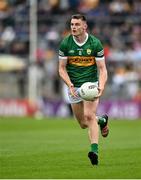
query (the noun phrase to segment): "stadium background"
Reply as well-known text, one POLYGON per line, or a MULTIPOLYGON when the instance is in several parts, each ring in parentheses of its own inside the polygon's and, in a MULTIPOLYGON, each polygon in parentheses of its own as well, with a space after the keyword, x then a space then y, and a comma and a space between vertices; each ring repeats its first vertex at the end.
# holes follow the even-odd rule
POLYGON ((141 29, 141 0, 135 0, 37 0, 0 0, 0 179, 86 179, 141 179, 141 133, 140 129, 141 125, 141 29), (68 20, 73 13, 80 12, 86 14, 88 18, 89 27, 89 31, 95 34, 103 43, 105 50, 106 60, 109 76, 108 83, 104 94, 100 102, 98 113, 106 113, 110 116, 109 121, 110 132, 107 138, 103 138, 99 135, 99 163, 98 167, 92 167, 87 156, 90 147, 87 136, 87 130, 82 130, 71 115, 69 110, 69 106, 63 92, 66 90, 59 78, 57 70, 58 58, 58 46, 62 38, 69 33, 69 25, 68 20))
POLYGON ((77 12, 83 13, 87 16, 89 27, 89 31, 99 38, 100 38, 104 46, 109 77, 107 86, 104 94, 101 99, 100 106, 98 110, 98 114, 108 113, 113 118, 136 119, 141 117, 141 31, 141 0, 135 0, 80 0, 40 0, 36 1, 24 0, 1 0, 0 3, 0 88, 0 116, 34 116, 38 117, 47 116, 56 116, 65 117, 70 116, 69 106, 66 98, 64 94, 65 88, 61 80, 59 79, 57 67, 58 63, 58 47, 61 40, 65 35, 69 33, 69 19, 71 15, 77 12))

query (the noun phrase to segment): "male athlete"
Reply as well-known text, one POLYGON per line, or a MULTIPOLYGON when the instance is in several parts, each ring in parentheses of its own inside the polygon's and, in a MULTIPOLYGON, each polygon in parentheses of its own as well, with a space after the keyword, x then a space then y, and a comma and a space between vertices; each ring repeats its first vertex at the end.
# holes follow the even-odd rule
POLYGON ((80 14, 76 14, 71 17, 71 34, 64 38, 60 45, 59 54, 59 74, 68 87, 68 94, 73 112, 81 127, 82 128, 88 128, 88 132, 91 145, 91 149, 88 155, 92 165, 98 165, 98 149, 99 129, 98 125, 99 123, 102 136, 105 137, 107 136, 109 131, 108 126, 108 116, 106 115, 99 117, 96 116, 96 113, 99 102, 99 98, 102 94, 104 90, 107 79, 107 71, 105 63, 104 55, 104 51, 100 41, 96 37, 92 35, 87 33, 87 24, 85 16, 80 14), (98 97, 91 101, 85 101, 81 99, 78 95, 77 90, 84 82, 94 82, 98 87, 99 92, 98 97))

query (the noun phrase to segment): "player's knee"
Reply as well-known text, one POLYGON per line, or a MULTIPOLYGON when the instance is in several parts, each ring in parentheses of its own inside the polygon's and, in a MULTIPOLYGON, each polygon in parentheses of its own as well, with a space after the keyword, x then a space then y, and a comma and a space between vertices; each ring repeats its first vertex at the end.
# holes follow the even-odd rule
POLYGON ((85 121, 89 121, 93 119, 93 115, 89 113, 85 113, 84 116, 85 121))

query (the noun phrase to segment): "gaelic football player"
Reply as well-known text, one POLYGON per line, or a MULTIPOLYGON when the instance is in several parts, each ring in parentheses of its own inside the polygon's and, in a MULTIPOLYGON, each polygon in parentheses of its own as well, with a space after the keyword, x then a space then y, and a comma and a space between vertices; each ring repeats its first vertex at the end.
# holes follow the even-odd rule
POLYGON ((76 14, 71 17, 70 26, 71 30, 71 34, 65 37, 62 41, 60 45, 59 52, 59 74, 68 87, 68 95, 70 99, 71 106, 75 117, 82 128, 88 128, 88 132, 90 141, 90 152, 87 154, 93 166, 98 164, 98 149, 99 133, 99 129, 98 125, 99 123, 102 136, 105 137, 107 136, 109 131, 108 124, 108 116, 106 115, 99 117, 96 116, 96 112, 99 104, 99 99, 102 94, 104 90, 107 79, 107 71, 105 63, 103 47, 99 39, 97 39, 94 35, 87 33, 87 22, 85 16, 80 14, 76 14), (99 92, 98 97, 91 101, 85 101, 80 98, 77 93, 77 89, 85 82, 94 82, 98 87, 99 92))

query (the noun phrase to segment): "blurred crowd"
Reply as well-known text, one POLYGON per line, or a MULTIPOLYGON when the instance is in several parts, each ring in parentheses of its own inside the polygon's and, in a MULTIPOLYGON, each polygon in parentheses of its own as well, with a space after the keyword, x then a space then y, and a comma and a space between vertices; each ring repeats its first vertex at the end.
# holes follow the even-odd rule
MULTIPOLYGON (((89 28, 89 32, 93 33, 96 37, 100 38, 104 46, 107 65, 109 76, 108 84, 103 98, 120 98, 133 99, 136 101, 141 101, 141 0, 38 0, 37 14, 38 16, 38 46, 36 54, 37 54, 37 62, 39 81, 39 86, 40 88, 39 95, 51 98, 61 98, 62 89, 63 85, 59 78, 57 69, 58 61, 58 47, 62 38, 70 32, 69 27, 69 20, 71 15, 77 13, 84 13, 87 17, 89 28)), ((29 57, 29 15, 30 7, 29 0, 0 0, 0 54, 15 54, 24 57, 28 65, 29 57)))

